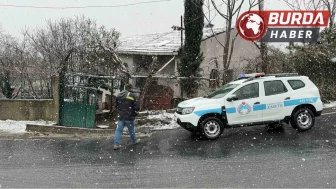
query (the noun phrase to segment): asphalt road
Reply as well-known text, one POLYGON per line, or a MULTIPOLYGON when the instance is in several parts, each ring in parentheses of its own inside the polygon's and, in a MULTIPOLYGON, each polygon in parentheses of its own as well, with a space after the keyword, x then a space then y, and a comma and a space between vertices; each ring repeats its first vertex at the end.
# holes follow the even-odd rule
POLYGON ((17 139, 1 138, 0 143, 0 188, 12 188, 16 187, 25 188, 98 188, 135 187, 139 188, 186 187, 198 188, 229 187, 269 188, 274 187, 299 188, 336 187, 336 114, 328 114, 317 119, 316 126, 308 132, 300 133, 288 126, 275 130, 267 130, 265 126, 261 126, 245 128, 227 129, 222 137, 216 141, 201 140, 182 129, 176 130, 156 132, 149 137, 142 138, 142 142, 137 145, 130 145, 128 137, 122 140, 123 144, 129 143, 117 152, 113 150, 112 139, 66 139, 62 138, 44 139, 37 139, 21 138, 17 139))

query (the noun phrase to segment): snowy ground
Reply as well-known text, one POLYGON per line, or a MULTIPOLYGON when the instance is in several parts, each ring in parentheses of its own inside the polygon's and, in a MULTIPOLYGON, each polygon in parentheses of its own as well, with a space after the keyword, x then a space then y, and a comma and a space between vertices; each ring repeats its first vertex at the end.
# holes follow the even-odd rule
POLYGON ((324 104, 324 108, 332 108, 336 107, 336 101, 334 101, 327 104, 324 104))
MULTIPOLYGON (((151 122, 143 125, 136 125, 139 127, 145 127, 150 129, 151 130, 163 130, 174 129, 179 128, 179 127, 173 119, 174 115, 173 113, 168 113, 165 111, 161 111, 157 112, 149 112, 150 115, 146 116, 148 117, 141 118, 151 120, 151 122)), ((25 133, 26 131, 26 124, 47 125, 51 125, 55 124, 54 122, 39 120, 41 121, 22 121, 4 120, 6 121, 0 120, 0 132, 17 133, 25 133)), ((336 101, 326 104, 324 104, 324 108, 336 108, 336 101)))
POLYGON ((5 120, 7 121, 0 120, 0 130, 1 132, 18 133, 25 133, 26 131, 26 124, 47 125, 51 125, 55 124, 54 122, 42 121, 21 121, 5 120))
POLYGON ((168 113, 164 111, 156 115, 150 115, 146 118, 149 119, 156 120, 155 122, 150 124, 144 125, 141 126, 146 127, 151 127, 152 130, 163 130, 174 129, 179 128, 179 125, 173 120, 174 116, 174 113, 168 113))

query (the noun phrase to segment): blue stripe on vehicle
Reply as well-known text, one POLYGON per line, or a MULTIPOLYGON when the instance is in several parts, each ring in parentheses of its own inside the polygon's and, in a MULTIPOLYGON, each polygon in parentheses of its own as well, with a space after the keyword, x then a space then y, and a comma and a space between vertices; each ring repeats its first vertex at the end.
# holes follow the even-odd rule
POLYGON ((236 113, 236 108, 234 107, 229 107, 231 108, 226 108, 226 113, 229 114, 236 113))
POLYGON ((221 114, 221 110, 222 112, 221 108, 217 108, 215 109, 201 110, 195 111, 194 113, 198 116, 202 116, 209 113, 217 113, 221 114))
POLYGON ((258 111, 267 109, 266 108, 266 104, 257 104, 259 105, 254 105, 253 107, 253 111, 258 111))
POLYGON ((319 97, 314 97, 310 98, 306 98, 300 99, 288 100, 284 101, 284 106, 293 106, 303 104, 316 103, 319 97))

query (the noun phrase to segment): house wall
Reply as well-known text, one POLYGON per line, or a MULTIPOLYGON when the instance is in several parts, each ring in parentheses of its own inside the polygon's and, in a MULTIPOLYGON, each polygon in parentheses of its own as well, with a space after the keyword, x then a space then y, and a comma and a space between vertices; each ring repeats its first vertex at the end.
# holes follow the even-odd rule
MULTIPOLYGON (((223 65, 223 53, 224 49, 222 45, 225 41, 226 33, 224 32, 213 37, 203 40, 201 44, 201 50, 203 53, 204 59, 200 66, 202 76, 210 79, 211 70, 215 69, 219 71, 220 79, 222 78, 224 68, 223 65), (217 66, 216 64, 213 58, 217 58, 217 66)), ((235 41, 234 46, 231 62, 229 69, 232 69, 233 73, 233 77, 236 78, 240 74, 245 72, 245 68, 248 63, 245 59, 251 59, 257 57, 260 53, 259 51, 253 43, 243 39, 238 35, 235 41)), ((144 69, 136 70, 137 66, 142 63, 149 65, 152 61, 152 56, 148 55, 129 55, 119 54, 120 58, 127 63, 132 74, 144 75, 148 74, 148 70, 144 69)), ((181 97, 181 90, 179 82, 175 79, 158 79, 158 84, 169 86, 174 90, 174 98, 178 98, 181 97)), ((165 69, 160 72, 160 75, 178 75, 177 70, 177 66, 180 62, 180 57, 176 55, 175 61, 170 63, 165 69)), ((202 80, 197 96, 203 96, 212 92, 216 88, 210 88, 208 80, 202 80)), ((157 56, 159 63, 160 68, 174 56, 157 56)), ((231 39, 236 36, 236 31, 235 29, 231 31, 231 39)), ((135 79, 133 78, 130 82, 135 86, 135 79)))
MULTIPOLYGON (((210 79, 210 74, 212 69, 219 70, 220 78, 222 78, 224 66, 223 65, 223 53, 224 49, 221 44, 224 44, 226 36, 226 32, 214 36, 202 41, 201 46, 201 50, 203 53, 204 59, 200 66, 202 70, 201 74, 205 77, 210 79), (216 58, 217 60, 217 66, 214 60, 216 58)), ((240 74, 245 72, 244 68, 245 68, 248 63, 246 59, 256 58, 260 53, 256 46, 251 42, 247 41, 243 39, 238 35, 235 41, 234 46, 231 62, 229 68, 233 70, 233 77, 236 78, 240 74)), ((203 96, 209 93, 214 90, 209 87, 209 81, 203 80, 198 92, 198 96, 203 96)), ((232 30, 231 35, 231 39, 236 36, 237 30, 232 30)))
MULTIPOLYGON (((128 68, 131 73, 134 73, 135 70, 133 58, 133 55, 129 54, 118 54, 119 57, 122 61, 128 65, 128 68)), ((133 83, 133 79, 131 77, 130 82, 133 83)))
MULTIPOLYGON (((180 97, 180 90, 179 81, 176 79, 172 79, 160 78, 162 79, 158 79, 158 84, 161 85, 169 86, 174 92, 174 98, 176 98, 180 97)), ((178 75, 177 70, 177 66, 180 61, 180 59, 179 57, 175 57, 173 61, 169 63, 169 65, 162 70, 158 75, 165 75, 169 76, 174 75, 178 75)), ((159 57, 158 57, 160 68, 173 58, 173 56, 161 56, 159 57)))
MULTIPOLYGON (((139 66, 142 68, 138 69, 139 65, 147 65, 149 66, 152 62, 152 56, 148 55, 128 55, 120 54, 119 56, 123 62, 127 63, 129 67, 130 72, 134 74, 135 75, 147 75, 148 73, 148 68, 147 70, 145 66, 139 66)), ((172 89, 174 90, 174 98, 176 98, 180 97, 180 88, 179 83, 176 79, 160 78, 158 80, 158 84, 161 85, 168 86, 172 89)), ((158 75, 170 76, 173 75, 177 74, 177 65, 180 61, 179 57, 175 57, 175 59, 169 64, 161 71, 160 71, 158 75)), ((159 69, 164 66, 167 62, 173 58, 173 56, 163 55, 159 55, 157 56, 158 64, 158 69, 159 69)), ((132 78, 131 80, 130 78, 130 84, 131 82, 133 86, 136 86, 136 78, 132 78)))

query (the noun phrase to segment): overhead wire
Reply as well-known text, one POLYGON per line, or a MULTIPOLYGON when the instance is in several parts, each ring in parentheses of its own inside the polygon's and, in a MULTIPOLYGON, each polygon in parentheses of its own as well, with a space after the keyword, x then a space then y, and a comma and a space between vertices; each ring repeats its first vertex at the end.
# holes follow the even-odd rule
MULTIPOLYGON (((173 31, 167 32, 149 41, 134 48, 138 48, 159 39, 172 33, 175 32, 174 29, 173 31)), ((118 7, 124 6, 128 6, 140 4, 149 3, 153 3, 167 1, 172 1, 170 0, 161 0, 157 1, 150 1, 138 3, 129 4, 123 5, 117 5, 112 7, 115 7, 120 6, 118 7)), ((193 22, 202 17, 204 16, 200 16, 184 24, 184 26, 188 25, 193 22)), ((26 6, 18 6, 20 7, 37 8, 47 8, 49 7, 44 7, 26 6)), ((216 9, 214 8, 205 13, 203 14, 206 14, 216 9)), ((17 72, 19 71, 17 70, 11 70, 7 69, 8 71, 17 72)), ((0 4, 0 6, 14 6, 12 5, 4 5, 0 4)), ((85 6, 88 8, 94 6, 85 6)), ((224 4, 224 2, 219 5, 220 6, 224 4)), ((69 8, 76 8, 74 7, 66 7, 69 8)), ((76 7, 79 8, 86 8, 84 7, 76 7)), ((25 73, 24 71, 20 73, 25 73)), ((1 66, 3 69, 5 68, 1 66)), ((60 7, 55 7, 58 8, 60 7)), ((49 8, 51 8, 50 6, 49 8)), ((27 71, 26 73, 28 73, 27 71)))
POLYGON ((7 7, 24 8, 28 8, 45 9, 76 9, 93 8, 110 8, 125 7, 137 5, 146 4, 156 3, 172 1, 173 0, 152 0, 154 1, 149 1, 133 3, 120 5, 102 5, 76 6, 57 7, 53 6, 38 6, 22 5, 4 4, 0 4, 0 7, 7 7))

